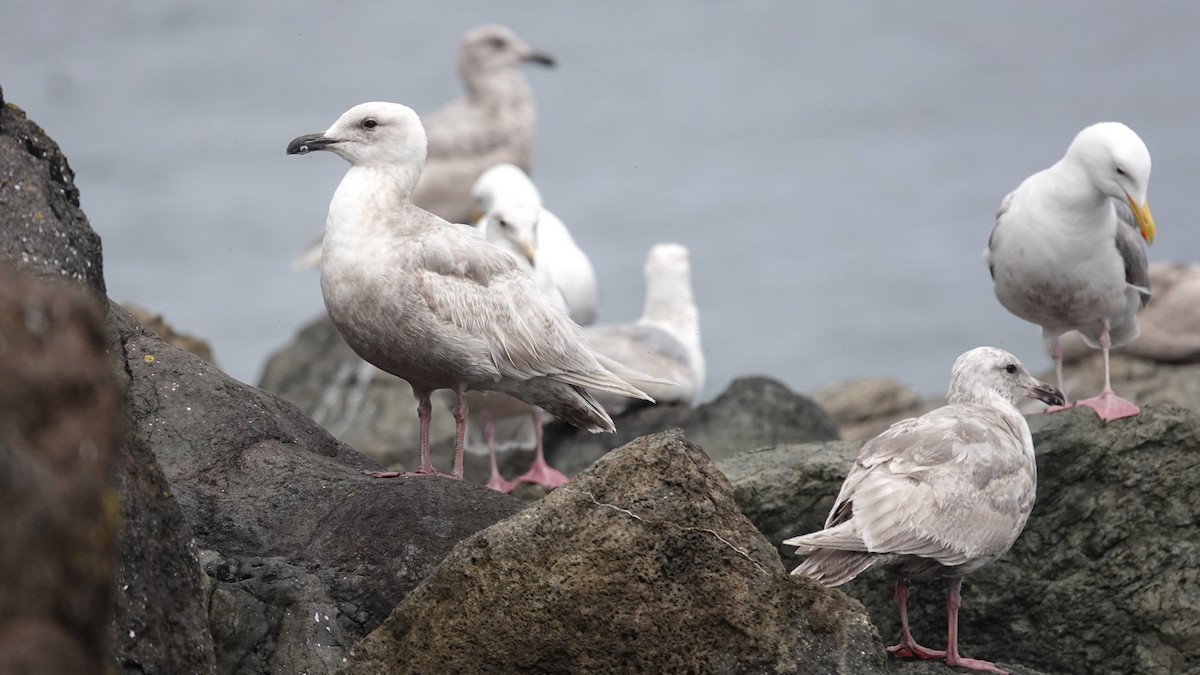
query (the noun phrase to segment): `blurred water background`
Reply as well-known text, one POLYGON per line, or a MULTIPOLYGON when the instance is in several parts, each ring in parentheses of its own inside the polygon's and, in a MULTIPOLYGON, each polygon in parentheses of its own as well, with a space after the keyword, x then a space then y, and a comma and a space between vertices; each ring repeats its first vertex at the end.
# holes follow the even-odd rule
POLYGON ((0 24, 0 87, 60 143, 77 175, 83 206, 103 240, 109 294, 161 313, 177 328, 210 339, 222 367, 239 379, 255 383, 267 356, 323 309, 316 272, 294 273, 288 265, 323 224, 328 201, 347 166, 334 156, 287 157, 283 148, 294 135, 323 130, 344 110, 366 100, 393 100, 427 113, 458 94, 456 45, 466 28, 500 22, 560 61, 554 70, 526 67, 541 114, 533 173, 548 206, 563 218, 594 262, 602 285, 601 321, 629 321, 641 313, 643 256, 655 241, 678 241, 690 247, 709 369, 708 398, 740 374, 767 373, 802 391, 859 375, 890 375, 929 394, 943 391, 952 359, 970 347, 989 344, 1012 350, 1034 369, 1048 366, 1037 328, 1006 313, 995 300, 980 256, 1001 198, 1029 173, 1054 163, 1080 128, 1101 120, 1124 120, 1144 138, 1155 160, 1149 198, 1160 230, 1150 260, 1200 260, 1200 235, 1187 206, 1200 181, 1200 4, 1180 1, 856 2, 487 2, 307 1, 60 0, 6 4, 0 24))

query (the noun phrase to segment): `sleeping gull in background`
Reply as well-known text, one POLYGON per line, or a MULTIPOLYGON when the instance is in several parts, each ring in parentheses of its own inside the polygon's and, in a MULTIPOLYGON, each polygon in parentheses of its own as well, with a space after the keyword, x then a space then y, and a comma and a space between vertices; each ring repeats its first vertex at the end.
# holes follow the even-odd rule
MULTIPOLYGON (((363 103, 347 111, 325 132, 298 137, 288 144, 288 155, 328 149, 352 164, 330 202, 322 251, 321 286, 329 316, 348 344, 366 361, 409 382, 419 403, 421 467, 414 474, 436 475, 428 454, 431 391, 450 388, 457 396, 454 477, 461 478, 467 409, 463 393, 469 389, 500 391, 547 410, 557 418, 591 432, 614 431, 614 423, 587 388, 649 400, 648 396, 610 370, 621 367, 591 350, 578 327, 543 295, 513 257, 487 242, 475 227, 447 222, 413 204, 411 198, 425 161, 426 139, 420 120, 410 108, 394 103, 363 103)), ((620 375, 634 379, 638 374, 627 371, 620 375)))
POLYGON ((993 278, 995 294, 1005 308, 1022 318, 1041 325, 1055 363, 1059 387, 1064 389, 1060 335, 1076 328, 1089 346, 1102 350, 1106 383, 1100 395, 1075 403, 1093 408, 1104 422, 1138 414, 1140 408, 1112 393, 1108 350, 1138 337, 1137 310, 1148 302, 1150 293, 1145 243, 1152 243, 1156 228, 1146 199, 1152 158, 1141 138, 1124 124, 1111 122, 1092 125, 1077 134, 1063 158, 1051 167, 1030 176, 1002 201, 984 257, 993 278))
MULTIPOLYGON (((645 298, 642 317, 633 323, 589 326, 583 330, 588 341, 597 351, 639 372, 672 381, 674 385, 656 385, 648 382, 643 388, 659 403, 680 403, 693 406, 698 404, 704 388, 706 372, 700 336, 699 313, 693 295, 688 248, 676 243, 661 243, 651 247, 644 266, 645 298)), ((627 407, 627 401, 609 396, 597 396, 611 414, 618 414, 627 407)))
MULTIPOLYGON (((539 288, 561 309, 582 326, 595 320, 597 306, 597 285, 591 262, 575 242, 564 224, 543 207, 539 191, 521 169, 511 164, 499 164, 484 171, 472 188, 472 218, 487 240, 515 257, 521 267, 534 278, 539 288)), ((486 485, 506 493, 522 482, 534 483, 551 490, 566 483, 568 478, 545 462, 542 435, 545 411, 502 394, 470 392, 467 404, 482 417, 481 431, 489 456, 491 473, 486 485), (514 481, 507 481, 499 472, 496 456, 497 445, 508 448, 533 446, 535 455, 530 469, 514 481), (501 438, 497 433, 497 423, 514 416, 527 417, 528 423, 519 425, 501 424, 501 438)))
POLYGON ((1064 400, 1057 390, 1032 378, 1014 356, 996 348, 980 347, 961 355, 953 365, 946 405, 919 417, 902 420, 863 446, 839 493, 823 530, 783 541, 809 557, 793 571, 834 588, 877 566, 897 573, 895 592, 902 625, 902 642, 887 649, 893 656, 945 660, 947 665, 1004 673, 989 662, 960 657, 957 642, 957 623, 962 577, 999 558, 1015 543, 1033 507, 1036 485, 1036 463, 1029 426, 1014 405, 1025 396, 1060 405, 1064 400), (948 642, 946 651, 928 649, 915 642, 908 627, 906 578, 950 579, 947 598, 948 642))
MULTIPOLYGON (((426 117, 424 122, 428 145, 426 166, 412 198, 415 204, 451 222, 467 223, 471 210, 470 193, 472 185, 485 169, 499 163, 512 163, 527 171, 531 169, 536 121, 536 107, 530 86, 519 66, 526 62, 552 67, 555 62, 551 56, 533 49, 508 28, 498 25, 485 25, 468 30, 459 46, 458 70, 465 92, 463 96, 447 103, 426 117)), ((321 250, 319 241, 296 260, 292 267, 299 269, 319 266, 321 250)))

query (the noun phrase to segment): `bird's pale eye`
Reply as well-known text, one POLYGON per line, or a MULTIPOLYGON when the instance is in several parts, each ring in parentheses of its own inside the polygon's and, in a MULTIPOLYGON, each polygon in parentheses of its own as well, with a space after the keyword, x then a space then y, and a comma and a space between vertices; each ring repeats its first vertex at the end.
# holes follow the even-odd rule
POLYGON ((366 118, 362 123, 362 127, 369 129, 373 129, 377 127, 378 123, 375 119, 371 118, 366 118))
POLYGON ((1010 363, 1003 368, 1009 374, 1015 374, 1018 369, 1016 365, 1010 363))

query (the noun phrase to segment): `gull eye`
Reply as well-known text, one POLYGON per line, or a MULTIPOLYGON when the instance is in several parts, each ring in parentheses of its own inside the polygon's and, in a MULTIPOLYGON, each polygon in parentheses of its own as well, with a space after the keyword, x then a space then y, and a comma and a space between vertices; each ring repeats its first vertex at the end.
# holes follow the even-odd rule
POLYGON ((1015 374, 1018 369, 1016 365, 1010 363, 1003 368, 1009 374, 1015 374))
POLYGON ((502 228, 506 229, 509 227, 509 223, 504 219, 502 218, 498 218, 497 221, 498 226, 502 228))
POLYGON ((1126 176, 1127 174, 1125 170, 1120 166, 1117 166, 1115 169, 1117 174, 1122 176, 1126 176))
POLYGON ((373 129, 377 127, 379 122, 372 118, 368 118, 362 122, 362 127, 369 129, 373 129))
POLYGON ((498 50, 502 49, 507 45, 504 39, 500 37, 493 37, 488 40, 489 45, 493 48, 498 50))

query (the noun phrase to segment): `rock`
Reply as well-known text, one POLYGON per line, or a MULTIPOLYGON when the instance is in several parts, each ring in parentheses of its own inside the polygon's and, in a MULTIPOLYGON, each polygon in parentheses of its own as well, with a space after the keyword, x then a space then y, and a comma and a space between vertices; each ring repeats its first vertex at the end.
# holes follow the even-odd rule
POLYGON ((791 391, 778 381, 763 377, 745 377, 734 380, 726 391, 712 401, 693 409, 677 405, 644 406, 630 410, 614 419, 617 429, 616 434, 591 434, 557 422, 547 425, 545 432, 546 454, 551 465, 569 475, 578 473, 604 454, 639 437, 678 426, 712 458, 718 460, 750 449, 782 443, 838 439, 838 430, 827 414, 812 400, 791 391))
POLYGON ((19 275, 6 263, 0 265, 0 523, 0 673, 98 673, 111 663, 108 633, 120 506, 111 474, 115 453, 124 432, 118 384, 104 354, 103 316, 98 299, 69 284, 47 282, 19 275))
MULTIPOLYGON (((1163 363, 1200 363, 1200 265, 1174 262, 1154 262, 1149 267, 1152 301, 1137 312, 1141 336, 1126 344, 1115 348, 1115 352, 1163 363)), ((1084 344, 1077 331, 1072 331, 1062 336, 1061 341, 1065 360, 1070 361, 1093 354, 1096 350, 1084 344)))
MULTIPOLYGON (((1029 417, 1038 457, 1038 500, 1028 524, 1011 551, 995 563, 967 577, 959 631, 965 654, 979 658, 1012 659, 1052 673, 1175 673, 1200 671, 1200 599, 1196 570, 1200 568, 1200 446, 1200 411, 1150 404, 1138 418, 1102 425, 1089 409, 1029 417)), ((765 449, 723 462, 742 510, 775 542, 787 535, 819 529, 857 451, 857 444, 825 444, 765 449), (833 470, 840 455, 842 471, 833 470), (822 499, 819 483, 827 482, 822 499)), ((885 640, 893 642, 900 635, 890 579, 883 573, 871 573, 840 588, 864 602, 885 640)), ((944 586, 914 582, 910 613, 916 638, 935 645, 945 641, 944 586)), ((801 559, 789 553, 786 564, 793 567, 801 559)))
POLYGON ((787 576, 771 546, 736 509, 728 483, 702 451, 675 430, 638 440, 604 457, 569 483, 519 514, 465 539, 377 630, 353 647, 345 673, 526 672, 884 673, 881 646, 859 605, 808 580, 787 576))
POLYGON ((55 142, 16 105, 0 103, 0 259, 9 259, 25 270, 39 275, 80 281, 102 296, 105 292, 100 238, 91 228, 79 204, 79 193, 73 183, 73 172, 55 142))
MULTIPOLYGON (((417 404, 409 385, 401 379, 380 370, 360 359, 345 342, 325 314, 303 327, 293 342, 277 351, 267 362, 260 384, 261 388, 279 395, 303 411, 337 438, 389 468, 412 469, 419 465, 417 404)), ((431 451, 436 465, 450 462, 454 432, 454 421, 448 410, 435 402, 431 431, 431 451)), ((488 469, 486 458, 476 459, 467 466, 466 477, 480 483, 487 481, 488 469)))
MULTIPOLYGON (((1140 405, 1169 404, 1200 410, 1200 364, 1191 363, 1177 364, 1165 363, 1133 356, 1113 354, 1110 361, 1112 384, 1116 393, 1140 405)), ((1102 355, 1097 351, 1092 351, 1069 364, 1064 369, 1069 397, 1073 400, 1098 394, 1103 389, 1104 375, 1102 355)), ((1054 382, 1056 377, 1052 369, 1040 375, 1044 381, 1054 382)))
POLYGON ((179 332, 165 320, 162 314, 154 313, 134 303, 122 303, 126 310, 140 323, 142 327, 158 336, 165 342, 197 356, 212 364, 216 365, 211 344, 206 340, 190 334, 179 332))
POLYGON ((234 662, 231 653, 252 653, 273 672, 326 672, 339 651, 380 623, 394 607, 462 538, 520 510, 521 501, 477 485, 441 478, 383 480, 363 476, 361 470, 379 465, 330 436, 289 403, 230 378, 202 360, 147 335, 134 335, 124 342, 132 416, 139 437, 154 450, 200 546, 215 553, 220 561, 208 567, 217 586, 213 598, 222 602, 213 618, 238 617, 234 625, 258 626, 249 633, 266 637, 250 646, 238 630, 216 626, 218 662, 234 662), (308 639, 304 626, 290 626, 276 617, 313 616, 312 607, 322 607, 318 623, 330 626, 329 641, 319 649, 288 637, 308 639), (261 569, 266 559, 287 574, 242 573, 247 570, 261 569))
POLYGON ((860 378, 828 386, 812 393, 812 397, 820 407, 827 412, 839 428, 840 437, 847 440, 864 440, 872 438, 900 419, 917 416, 944 404, 946 400, 942 396, 922 398, 913 390, 889 378, 876 377, 872 378, 860 378))
MULTIPOLYGON (((209 581, 200 568, 192 530, 154 455, 153 444, 132 428, 118 455, 116 477, 122 503, 122 525, 119 543, 120 566, 114 583, 116 600, 111 632, 117 662, 124 673, 215 673, 216 661, 207 610, 209 581)), ((128 389, 129 373, 123 345, 134 338, 154 340, 121 306, 110 302, 107 322, 109 351, 114 370, 123 376, 123 385, 128 389)), ((132 406, 126 400, 126 415, 132 406)))

